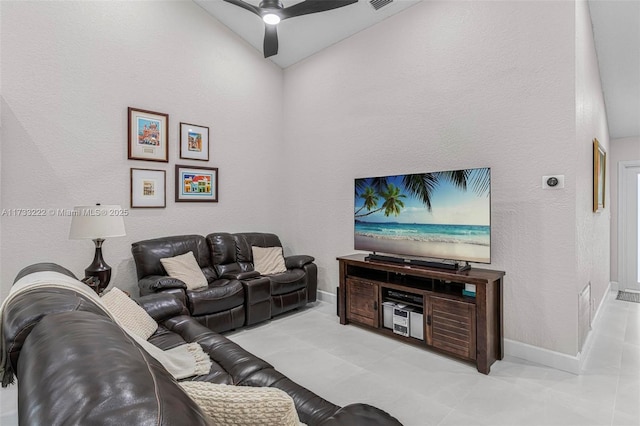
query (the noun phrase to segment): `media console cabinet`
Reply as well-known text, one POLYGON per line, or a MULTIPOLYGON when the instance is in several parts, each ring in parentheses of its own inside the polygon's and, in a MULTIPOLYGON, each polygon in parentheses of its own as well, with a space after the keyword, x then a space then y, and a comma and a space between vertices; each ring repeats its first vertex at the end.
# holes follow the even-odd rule
POLYGON ((366 260, 362 253, 337 258, 340 276, 338 294, 338 312, 341 324, 353 323, 404 342, 436 350, 475 363, 479 372, 489 374, 492 363, 503 358, 502 284, 505 272, 474 268, 461 272, 418 266, 366 260), (405 306, 404 310, 416 313, 410 316, 419 335, 405 335, 394 332, 390 323, 391 307, 384 315, 383 305, 392 306, 395 302, 405 306), (465 284, 475 285, 475 297, 464 295, 465 284))

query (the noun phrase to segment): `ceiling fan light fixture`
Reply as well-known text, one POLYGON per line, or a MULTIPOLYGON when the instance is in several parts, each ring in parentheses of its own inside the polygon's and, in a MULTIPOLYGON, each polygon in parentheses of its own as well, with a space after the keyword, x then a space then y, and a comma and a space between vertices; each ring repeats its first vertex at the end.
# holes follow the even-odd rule
POLYGON ((267 24, 272 25, 277 25, 281 20, 281 19, 277 14, 273 13, 267 13, 262 16, 263 21, 267 24))

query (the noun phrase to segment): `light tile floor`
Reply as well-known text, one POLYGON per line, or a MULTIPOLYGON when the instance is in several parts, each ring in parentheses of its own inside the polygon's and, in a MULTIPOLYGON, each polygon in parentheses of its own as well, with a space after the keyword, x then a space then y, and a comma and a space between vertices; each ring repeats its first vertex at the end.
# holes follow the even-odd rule
MULTIPOLYGON (((364 402, 380 407, 398 418, 405 426, 450 425, 470 426, 477 425, 543 426, 550 425, 623 425, 640 426, 640 304, 615 300, 614 292, 608 295, 600 313, 581 375, 574 375, 511 357, 495 363, 489 376, 478 373, 473 366, 429 351, 406 345, 357 327, 340 325, 333 305, 321 302, 263 324, 227 335, 251 352, 261 357, 295 381, 334 403, 344 405, 355 402, 364 402)), ((16 392, 14 387, 0 391, 1 409, 0 426, 17 425, 16 392)))

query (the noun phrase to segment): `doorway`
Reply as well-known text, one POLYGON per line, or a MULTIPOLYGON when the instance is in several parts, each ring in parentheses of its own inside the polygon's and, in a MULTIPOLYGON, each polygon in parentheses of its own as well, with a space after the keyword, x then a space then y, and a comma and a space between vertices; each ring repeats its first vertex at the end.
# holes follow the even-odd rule
POLYGON ((629 290, 640 291, 640 206, 640 161, 621 161, 619 165, 618 175, 619 189, 618 195, 619 199, 618 238, 618 278, 620 290, 629 290))

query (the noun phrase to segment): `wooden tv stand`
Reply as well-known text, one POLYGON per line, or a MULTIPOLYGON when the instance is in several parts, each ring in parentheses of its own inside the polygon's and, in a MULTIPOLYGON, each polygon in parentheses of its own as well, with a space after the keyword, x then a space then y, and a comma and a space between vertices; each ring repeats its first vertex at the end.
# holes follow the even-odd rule
MULTIPOLYGON (((338 300, 338 311, 341 324, 353 323, 404 342, 436 350, 475 363, 479 372, 489 374, 492 363, 503 358, 502 284, 505 272, 474 268, 461 272, 367 260, 362 253, 337 258, 340 274, 338 300), (415 336, 403 336, 384 326, 383 302, 395 302, 404 304, 417 313, 422 313, 422 317, 411 315, 414 321, 421 319, 422 339, 415 336), (476 289, 476 297, 462 295, 465 284, 474 284, 476 289), (399 299, 398 295, 409 295, 411 300, 404 298, 399 299)), ((387 326, 392 309, 387 306, 387 326)), ((420 331, 420 324, 415 324, 415 330, 420 331)))

